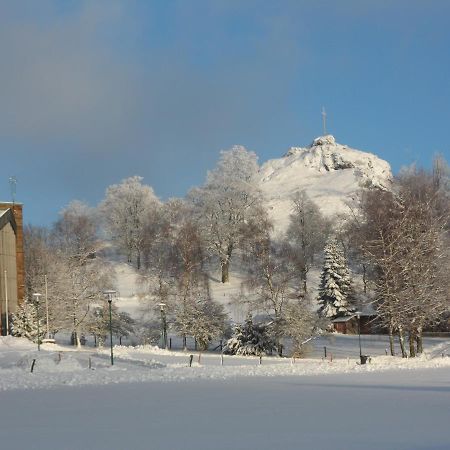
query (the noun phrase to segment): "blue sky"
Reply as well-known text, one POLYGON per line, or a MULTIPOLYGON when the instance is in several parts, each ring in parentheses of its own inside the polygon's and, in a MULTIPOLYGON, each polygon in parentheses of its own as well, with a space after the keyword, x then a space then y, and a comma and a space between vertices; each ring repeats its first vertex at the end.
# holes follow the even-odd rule
POLYGON ((26 221, 35 224, 51 224, 57 217, 58 211, 74 198, 95 205, 102 199, 107 186, 133 175, 141 175, 162 199, 184 195, 191 186, 202 184, 207 170, 215 166, 220 150, 239 143, 258 153, 261 162, 281 156, 289 146, 305 146, 321 133, 321 106, 326 106, 329 130, 339 142, 374 153, 390 162, 394 170, 413 162, 428 166, 435 152, 440 152, 450 161, 450 139, 446 137, 449 123, 450 87, 450 2, 443 0, 365 0, 293 0, 220 0, 100 1, 0 0, 0 147, 1 157, 0 199, 10 199, 8 178, 17 176, 17 200, 24 203, 26 221))

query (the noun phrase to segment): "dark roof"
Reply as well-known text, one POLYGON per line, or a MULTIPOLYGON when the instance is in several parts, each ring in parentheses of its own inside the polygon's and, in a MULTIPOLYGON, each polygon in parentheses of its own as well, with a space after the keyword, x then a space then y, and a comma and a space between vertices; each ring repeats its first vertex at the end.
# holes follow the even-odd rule
POLYGON ((17 226, 15 220, 14 215, 11 209, 9 208, 5 210, 0 210, 0 229, 4 228, 8 223, 10 223, 14 231, 14 233, 17 233, 17 226))
POLYGON ((332 320, 332 323, 339 323, 346 322, 354 318, 356 318, 356 315, 350 315, 352 316, 347 316, 339 317, 335 319, 332 320))

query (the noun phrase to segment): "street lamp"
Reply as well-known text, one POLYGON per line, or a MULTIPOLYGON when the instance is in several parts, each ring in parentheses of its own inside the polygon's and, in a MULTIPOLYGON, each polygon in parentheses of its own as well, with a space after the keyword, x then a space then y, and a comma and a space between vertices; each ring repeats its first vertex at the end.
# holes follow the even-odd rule
POLYGON ((110 353, 111 365, 114 365, 113 350, 113 344, 112 323, 112 297, 116 294, 116 290, 107 290, 102 293, 107 296, 108 300, 109 308, 109 318, 110 338, 110 353))
POLYGON ((164 303, 159 303, 158 306, 160 307, 161 319, 161 326, 162 330, 161 337, 161 347, 163 347, 167 349, 168 345, 167 338, 167 324, 165 308, 166 304, 164 303))
POLYGON ((38 351, 40 351, 40 326, 39 309, 39 305, 40 297, 43 295, 39 293, 34 293, 33 296, 35 299, 36 306, 37 326, 37 339, 38 351))
POLYGON ((366 363, 366 357, 362 355, 361 338, 361 328, 360 324, 361 316, 361 312, 357 310, 356 314, 358 321, 358 333, 359 347, 359 351, 361 365, 366 363))

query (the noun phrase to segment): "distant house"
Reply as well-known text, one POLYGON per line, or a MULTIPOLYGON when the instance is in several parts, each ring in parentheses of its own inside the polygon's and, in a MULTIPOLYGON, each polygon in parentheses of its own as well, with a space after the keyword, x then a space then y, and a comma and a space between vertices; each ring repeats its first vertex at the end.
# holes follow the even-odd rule
POLYGON ((23 240, 22 205, 14 203, 0 203, 0 335, 7 335, 6 324, 12 313, 16 312, 17 306, 24 300, 25 280, 23 240))
MULTIPOLYGON (((334 330, 339 333, 344 334, 358 334, 358 318, 357 314, 353 314, 348 316, 339 317, 331 321, 334 330)), ((359 322, 361 334, 374 334, 380 331, 377 321, 377 317, 375 313, 370 311, 368 312, 363 311, 360 315, 359 322)))

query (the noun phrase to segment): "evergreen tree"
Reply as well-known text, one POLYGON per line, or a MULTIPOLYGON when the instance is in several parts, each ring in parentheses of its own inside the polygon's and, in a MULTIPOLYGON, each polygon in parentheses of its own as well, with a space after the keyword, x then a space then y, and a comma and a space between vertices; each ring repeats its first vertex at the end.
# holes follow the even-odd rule
POLYGON ((224 353, 236 355, 259 355, 266 354, 274 350, 276 346, 274 341, 269 334, 268 326, 264 324, 254 324, 251 315, 249 315, 244 323, 244 324, 236 326, 233 337, 228 340, 224 349, 224 353))
MULTIPOLYGON (((17 309, 16 313, 12 315, 12 322, 11 327, 12 335, 18 337, 23 337, 36 342, 37 340, 38 334, 37 313, 36 306, 33 302, 24 301, 17 309)), ((43 321, 41 316, 39 323, 40 327, 39 334, 41 340, 45 335, 45 329, 43 321)))
POLYGON ((345 316, 355 311, 354 307, 351 303, 349 298, 351 289, 351 279, 349 269, 342 249, 336 238, 330 238, 327 242, 324 250, 325 254, 319 289, 319 315, 326 318, 333 319, 337 317, 345 316))

